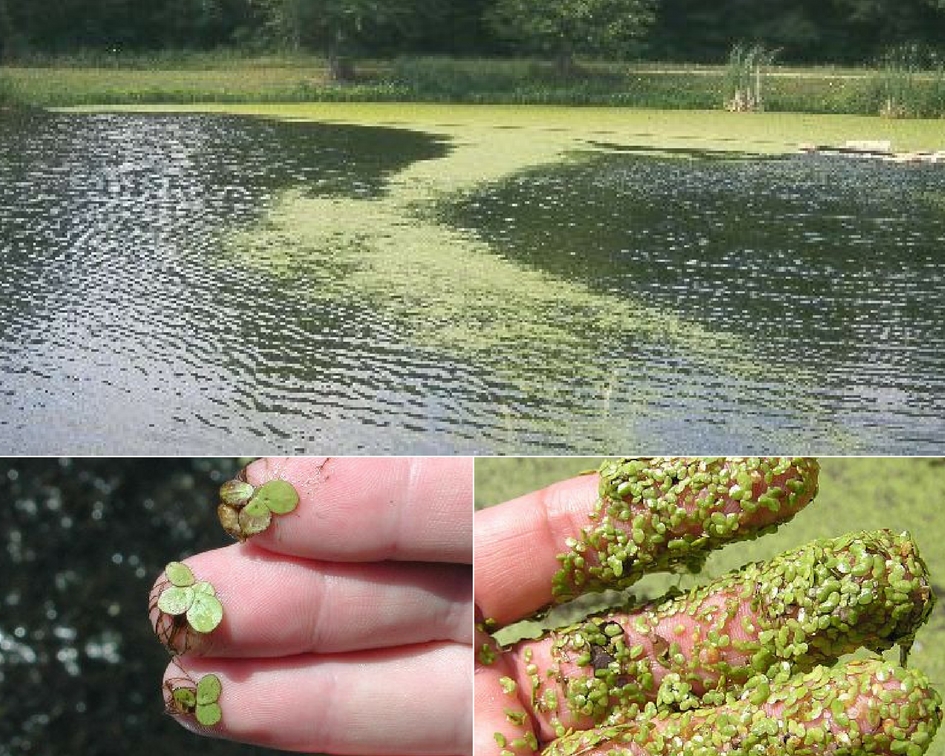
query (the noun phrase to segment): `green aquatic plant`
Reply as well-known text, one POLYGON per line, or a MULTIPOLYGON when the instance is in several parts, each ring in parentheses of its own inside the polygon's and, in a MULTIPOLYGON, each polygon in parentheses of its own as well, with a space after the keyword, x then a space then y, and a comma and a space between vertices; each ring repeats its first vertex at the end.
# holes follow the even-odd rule
POLYGON ((819 665, 806 675, 774 680, 762 675, 756 677, 740 696, 731 695, 720 706, 676 711, 661 709, 654 703, 631 707, 623 724, 571 733, 561 737, 543 751, 544 756, 574 756, 578 754, 638 754, 642 756, 748 756, 752 754, 793 754, 797 756, 818 756, 825 753, 872 755, 895 753, 919 756, 926 751, 941 722, 941 699, 924 674, 877 659, 864 659, 831 669, 819 665))
POLYGON ((241 480, 236 479, 224 483, 220 490, 220 501, 217 512, 221 524, 226 532, 241 542, 254 535, 267 529, 271 523, 273 515, 281 515, 290 513, 297 507, 299 500, 298 492, 292 485, 283 480, 272 480, 258 487, 241 480))
POLYGON ((216 595, 216 591, 210 583, 205 581, 197 581, 191 569, 181 562, 170 562, 165 568, 167 582, 162 585, 152 609, 156 608, 160 613, 155 624, 159 637, 169 647, 174 647, 178 638, 183 634, 185 647, 188 630, 201 634, 211 633, 220 623, 223 616, 223 607, 216 595))
POLYGON ((928 573, 911 536, 884 531, 852 533, 839 538, 818 540, 763 563, 753 563, 684 594, 624 613, 596 617, 552 633, 551 669, 531 681, 539 712, 543 701, 566 701, 568 719, 579 714, 600 722, 618 712, 655 701, 663 708, 684 709, 721 702, 728 691, 742 687, 752 675, 805 672, 863 647, 879 653, 896 644, 906 650, 911 647, 917 630, 928 620, 935 602, 928 573))
POLYGON ((627 588, 648 573, 673 570, 682 567, 698 573, 710 551, 728 543, 765 534, 792 517, 816 495, 819 466, 815 460, 800 458, 668 458, 622 459, 603 463, 600 472, 600 495, 589 522, 578 537, 566 540, 569 551, 558 556, 561 566, 553 581, 553 596, 560 603, 582 593, 627 588))
POLYGON ((202 725, 211 727, 219 723, 222 718, 222 710, 218 702, 222 691, 222 685, 218 677, 212 673, 202 677, 196 683, 186 674, 181 677, 168 679, 165 684, 168 691, 168 705, 170 710, 179 714, 192 716, 202 725))

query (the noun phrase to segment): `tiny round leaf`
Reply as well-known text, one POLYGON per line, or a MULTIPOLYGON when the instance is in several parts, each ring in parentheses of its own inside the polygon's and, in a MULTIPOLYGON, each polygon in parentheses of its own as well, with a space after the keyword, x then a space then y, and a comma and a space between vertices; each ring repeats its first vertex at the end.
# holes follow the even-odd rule
POLYGON ((180 562, 169 562, 165 568, 165 573, 172 584, 179 587, 186 587, 192 585, 195 581, 194 574, 188 566, 180 562))
POLYGON ((178 711, 185 712, 189 712, 193 710, 197 702, 197 698, 193 689, 184 687, 174 688, 172 696, 174 703, 178 711))
POLYGON ((222 688, 221 682, 217 676, 213 674, 209 674, 202 677, 197 684, 196 693, 196 703, 203 705, 216 702, 219 698, 222 688))
POLYGON ((216 702, 202 705, 197 704, 195 715, 198 722, 202 725, 211 727, 219 723, 222 717, 222 710, 216 702))
POLYGON ((164 590, 158 598, 157 606, 160 611, 172 615, 179 615, 185 613, 192 606, 195 595, 195 590, 191 587, 183 587, 171 586, 164 590))
POLYGON ((202 633, 209 633, 219 625, 223 615, 223 607, 219 600, 214 596, 204 593, 195 593, 192 605, 187 611, 187 621, 195 631, 202 633))
POLYGON ((243 539, 242 533, 239 522, 239 510, 222 503, 217 508, 218 518, 224 530, 231 536, 240 540, 243 539))
POLYGON ((200 593, 212 596, 215 596, 216 594, 215 588, 209 582, 205 581, 201 581, 194 584, 193 589, 196 593, 200 593))
POLYGON ((264 531, 271 524, 272 513, 262 502, 258 502, 254 500, 245 506, 239 513, 239 522, 241 531, 244 537, 248 537, 264 531))
POLYGON ((252 503, 261 502, 274 514, 285 514, 294 510, 299 502, 299 495, 293 486, 284 480, 273 480, 264 484, 257 489, 252 499, 252 503))
POLYGON ((247 503, 254 493, 254 487, 248 483, 237 480, 230 480, 223 484, 220 489, 220 501, 224 504, 237 510, 243 507, 247 503))

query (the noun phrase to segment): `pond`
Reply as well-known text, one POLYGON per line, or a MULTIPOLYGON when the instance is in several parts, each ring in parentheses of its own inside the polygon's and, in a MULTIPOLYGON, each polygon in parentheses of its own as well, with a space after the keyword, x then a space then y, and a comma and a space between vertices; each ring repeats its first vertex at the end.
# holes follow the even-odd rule
POLYGON ((458 130, 293 122, 219 115, 60 115, 0 119, 0 437, 4 453, 229 453, 316 452, 349 453, 662 452, 804 451, 914 454, 939 451, 945 432, 945 341, 942 252, 945 235, 945 173, 940 166, 903 166, 830 158, 773 158, 704 152, 652 152, 585 138, 567 153, 520 166, 514 151, 532 135, 496 129, 478 143, 458 130), (476 163, 486 145, 508 165, 504 171, 476 163))

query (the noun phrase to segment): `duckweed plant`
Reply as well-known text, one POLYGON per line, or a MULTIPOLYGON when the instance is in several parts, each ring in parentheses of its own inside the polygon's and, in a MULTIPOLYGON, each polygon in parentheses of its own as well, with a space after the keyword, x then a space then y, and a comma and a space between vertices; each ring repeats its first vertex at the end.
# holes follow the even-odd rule
POLYGON ((155 624, 158 634, 163 643, 170 648, 176 647, 178 638, 183 634, 183 644, 186 649, 190 632, 204 634, 212 632, 221 622, 223 615, 223 608, 214 588, 208 581, 197 581, 191 569, 181 562, 169 562, 165 568, 166 582, 161 589, 152 608, 156 607, 161 612, 155 624))
MULTIPOLYGON (((684 594, 676 590, 653 604, 593 616, 535 641, 524 641, 507 650, 517 679, 502 678, 502 689, 510 698, 506 719, 521 730, 532 713, 538 729, 510 742, 501 732, 494 735, 502 756, 539 751, 539 738, 554 741, 542 752, 548 756, 607 753, 613 756, 747 756, 751 754, 902 754, 922 756, 941 722, 941 700, 922 673, 904 668, 917 630, 928 620, 935 601, 928 572, 910 535, 880 530, 815 541, 764 563, 752 563, 684 594), (900 666, 875 657, 831 668, 839 657, 860 648, 880 652, 900 646, 900 666)), ((568 542, 553 584, 556 601, 607 588, 625 589, 649 571, 683 568, 698 572, 711 549, 770 531, 811 501, 817 492, 818 464, 810 459, 661 459, 608 461, 601 468, 600 496, 588 526, 568 542)))
POLYGON ((656 458, 652 459, 624 459, 604 463, 600 470, 600 495, 589 525, 575 538, 567 539, 568 552, 559 556, 562 566, 553 581, 553 594, 558 601, 568 601, 580 593, 627 588, 648 573, 683 568, 698 573, 711 550, 731 542, 752 538, 769 532, 791 517, 816 496, 819 466, 815 460, 784 458, 707 459, 656 458))
POLYGON ((532 676, 535 713, 550 715, 553 729, 617 721, 634 707, 656 702, 666 709, 683 710, 722 703, 728 690, 744 686, 751 676, 806 672, 821 663, 830 663, 862 646, 878 653, 897 643, 907 652, 919 627, 929 618, 934 602, 928 574, 911 537, 880 530, 820 540, 783 554, 769 562, 751 564, 680 596, 624 614, 597 616, 554 633, 543 644, 550 644, 551 665, 545 677, 532 676))
POLYGON ((680 711, 660 709, 653 703, 629 708, 626 724, 567 734, 543 751, 544 756, 566 756, 604 754, 615 756, 753 756, 757 754, 792 754, 796 756, 898 754, 921 756, 934 736, 941 721, 941 698, 923 674, 879 659, 865 659, 832 670, 820 665, 805 675, 782 679, 776 690, 765 675, 757 676, 739 695, 729 694, 721 706, 680 711))
POLYGON ((222 711, 218 702, 222 691, 222 686, 218 677, 213 674, 204 675, 196 683, 183 672, 181 677, 168 679, 165 684, 168 691, 168 708, 177 714, 193 716, 200 725, 211 727, 219 723, 222 718, 222 711))
POLYGON ((293 511, 298 505, 299 497, 295 488, 284 480, 272 480, 258 487, 253 486, 244 480, 235 479, 222 484, 220 491, 220 501, 217 511, 220 522, 226 532, 241 542, 256 534, 263 532, 271 525, 273 515, 282 515, 293 511))

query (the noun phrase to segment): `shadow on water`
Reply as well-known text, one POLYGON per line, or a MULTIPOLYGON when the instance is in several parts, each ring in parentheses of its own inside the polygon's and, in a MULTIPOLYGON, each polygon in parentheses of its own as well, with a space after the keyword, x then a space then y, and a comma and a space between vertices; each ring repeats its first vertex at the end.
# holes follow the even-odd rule
POLYGON ((0 460, 0 575, 0 752, 3 756, 77 754, 109 756, 146 752, 157 754, 268 754, 274 751, 193 736, 164 714, 161 687, 162 675, 169 658, 152 633, 147 616, 148 592, 167 562, 230 543, 215 520, 214 506, 217 487, 239 469, 236 460, 144 459, 0 460))
MULTIPOLYGON (((945 216, 934 199, 945 193, 945 173, 937 166, 901 166, 839 158, 744 159, 749 155, 691 150, 645 150, 632 146, 627 152, 577 156, 565 164, 527 170, 441 205, 443 221, 468 230, 513 262, 586 284, 596 291, 642 302, 744 340, 758 366, 796 364, 813 370, 817 380, 806 389, 805 404, 843 419, 851 432, 869 437, 882 430, 883 449, 935 449, 945 434, 945 300, 941 294, 945 278, 945 216)), ((785 386, 782 393, 798 395, 796 386, 785 386)))
POLYGON ((636 155, 644 157, 674 157, 705 161, 712 160, 720 160, 728 162, 739 160, 777 160, 786 159, 782 156, 773 156, 763 155, 756 152, 705 148, 681 147, 655 147, 648 145, 631 145, 589 140, 588 144, 592 147, 616 154, 636 155))

